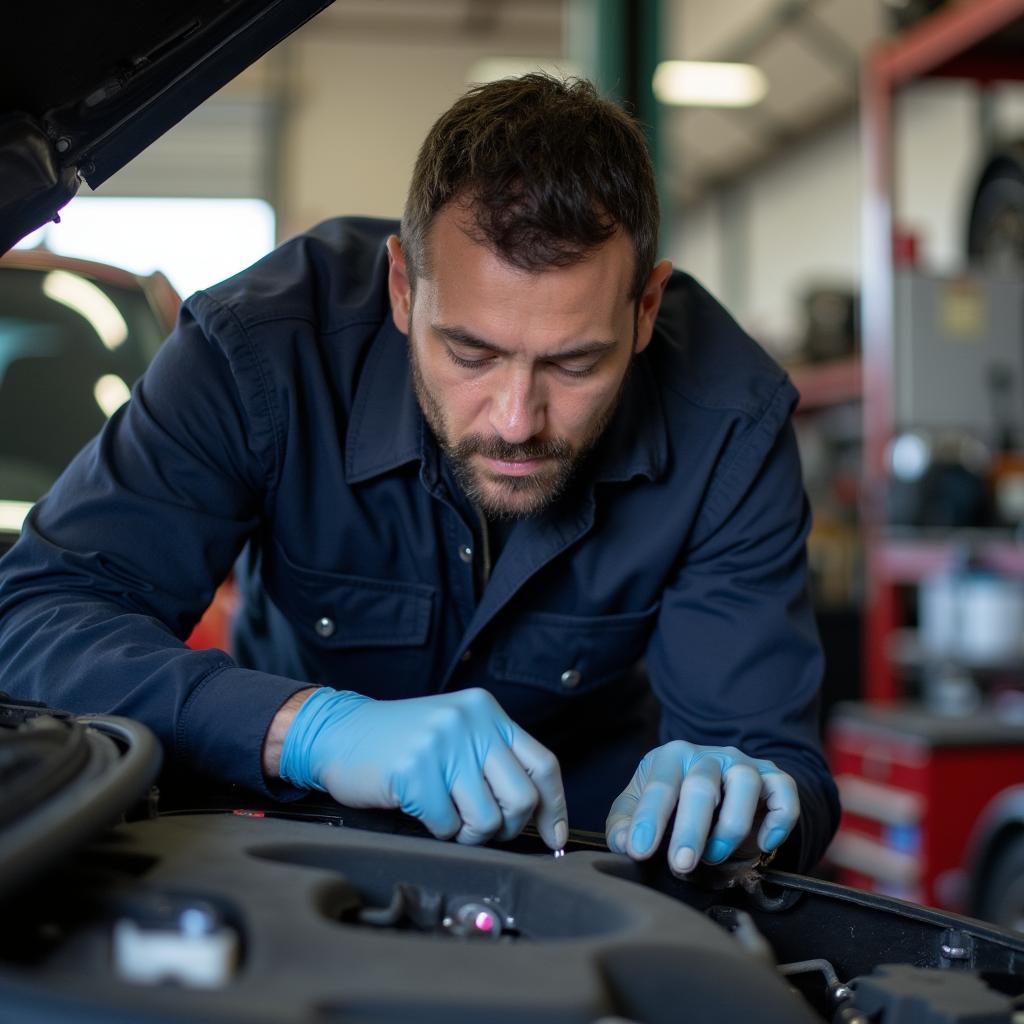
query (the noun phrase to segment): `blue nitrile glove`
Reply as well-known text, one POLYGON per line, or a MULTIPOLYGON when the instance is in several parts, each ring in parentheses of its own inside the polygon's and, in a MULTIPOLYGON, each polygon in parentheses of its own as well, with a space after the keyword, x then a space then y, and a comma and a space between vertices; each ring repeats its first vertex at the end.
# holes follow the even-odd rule
POLYGON ((554 755, 512 721, 489 692, 478 688, 411 699, 379 701, 351 692, 323 688, 310 695, 300 707, 285 737, 279 768, 281 777, 299 787, 325 790, 339 803, 360 808, 398 808, 421 821, 433 835, 475 845, 493 837, 506 841, 517 835, 535 813, 537 827, 549 848, 564 847, 568 833, 566 804, 558 761, 554 755))
POLYGON ((609 849, 643 860, 657 850, 672 812, 677 811, 668 851, 669 866, 674 874, 685 875, 701 860, 717 866, 737 853, 745 857, 757 852, 750 841, 757 822, 762 818, 756 839, 757 848, 767 853, 776 849, 791 832, 799 816, 799 798, 794 780, 771 761, 749 757, 734 747, 697 746, 677 739, 653 750, 644 757, 627 788, 614 800, 605 825, 609 849))

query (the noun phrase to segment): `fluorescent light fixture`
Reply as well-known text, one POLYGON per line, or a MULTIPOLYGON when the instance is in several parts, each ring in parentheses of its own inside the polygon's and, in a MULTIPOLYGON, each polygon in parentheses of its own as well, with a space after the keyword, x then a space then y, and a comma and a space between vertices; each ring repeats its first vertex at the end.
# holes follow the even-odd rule
POLYGON ((758 67, 746 64, 671 60, 659 63, 653 76, 653 90, 656 98, 662 103, 672 105, 714 107, 741 107, 754 106, 766 96, 768 85, 765 75, 758 67))
POLYGON ((571 60, 561 58, 554 60, 547 57, 509 57, 493 56, 479 59, 470 66, 466 76, 467 83, 486 83, 512 77, 517 77, 534 72, 542 72, 561 78, 572 76, 579 77, 582 73, 580 67, 571 60))
POLYGON ((24 521, 32 507, 32 502, 1 500, 0 505, 0 530, 11 532, 20 532, 24 521))
POLYGON ((83 277, 64 271, 55 270, 47 274, 43 284, 43 290, 47 297, 72 309, 89 322, 107 349, 113 351, 126 341, 128 334, 128 327, 121 313, 111 299, 97 286, 83 277))
POLYGON ((97 380, 93 388, 94 400, 108 419, 130 398, 130 389, 122 378, 114 374, 107 374, 97 380))

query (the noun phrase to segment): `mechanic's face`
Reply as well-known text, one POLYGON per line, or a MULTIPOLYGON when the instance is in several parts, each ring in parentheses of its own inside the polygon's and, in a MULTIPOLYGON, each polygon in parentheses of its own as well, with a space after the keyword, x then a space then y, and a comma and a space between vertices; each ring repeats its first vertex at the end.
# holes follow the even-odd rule
POLYGON ((666 260, 656 266, 638 304, 629 298, 635 256, 630 239, 621 231, 580 264, 530 273, 511 266, 462 230, 469 223, 465 211, 452 203, 437 215, 429 232, 430 274, 418 276, 414 302, 398 237, 388 239, 391 303, 397 328, 408 335, 414 383, 421 407, 465 494, 490 517, 519 517, 537 514, 562 492, 580 461, 597 442, 614 412, 631 358, 647 346, 671 266, 666 260))

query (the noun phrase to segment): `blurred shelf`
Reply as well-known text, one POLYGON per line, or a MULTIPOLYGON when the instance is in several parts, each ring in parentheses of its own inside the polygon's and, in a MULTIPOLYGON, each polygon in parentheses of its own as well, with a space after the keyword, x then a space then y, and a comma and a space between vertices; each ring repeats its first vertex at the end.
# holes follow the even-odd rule
POLYGON ((887 582, 912 584, 941 571, 967 556, 978 565, 1001 573, 1024 576, 1024 542, 1011 531, 998 529, 964 529, 948 531, 889 531, 882 533, 873 549, 872 571, 887 582))
MULTIPOLYGON (((1008 534, 957 531, 942 537, 898 537, 883 523, 884 504, 874 498, 884 493, 888 474, 888 447, 896 430, 892 373, 896 350, 894 238, 902 217, 895 184, 897 159, 895 125, 899 115, 897 95, 904 87, 929 76, 953 76, 974 80, 979 95, 994 81, 1024 78, 1024 0, 972 0, 946 4, 867 56, 862 69, 860 105, 863 170, 861 269, 861 342, 864 381, 861 404, 864 460, 863 494, 869 499, 864 506, 866 588, 864 697, 870 702, 888 703, 899 696, 902 686, 899 671, 889 658, 887 637, 902 625, 905 612, 899 587, 916 583, 955 562, 965 549, 976 562, 1011 576, 1024 576, 1024 543, 1008 534)), ((942 176, 943 167, 928 170, 942 176)))
POLYGON ((919 630, 905 627, 892 630, 887 639, 888 652, 892 661, 903 669, 921 672, 933 671, 954 666, 971 674, 986 675, 994 674, 1005 675, 1020 675, 1024 670, 1024 649, 1000 659, 983 658, 963 652, 953 653, 936 653, 925 648, 919 630))
POLYGON ((862 371, 859 355, 844 359, 817 364, 807 364, 790 367, 788 372, 801 397, 797 409, 801 412, 823 408, 842 403, 860 400, 862 393, 862 371))

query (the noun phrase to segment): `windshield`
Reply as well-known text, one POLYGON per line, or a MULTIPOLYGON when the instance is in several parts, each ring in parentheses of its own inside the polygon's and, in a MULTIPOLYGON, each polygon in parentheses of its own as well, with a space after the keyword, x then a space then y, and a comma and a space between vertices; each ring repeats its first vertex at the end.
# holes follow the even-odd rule
POLYGON ((128 390, 143 371, 162 340, 164 331, 143 290, 113 285, 69 270, 0 267, 0 501, 32 502, 43 494, 71 459, 128 397, 128 390))

